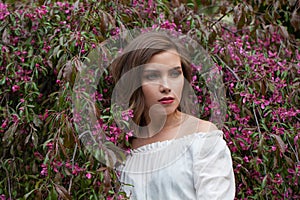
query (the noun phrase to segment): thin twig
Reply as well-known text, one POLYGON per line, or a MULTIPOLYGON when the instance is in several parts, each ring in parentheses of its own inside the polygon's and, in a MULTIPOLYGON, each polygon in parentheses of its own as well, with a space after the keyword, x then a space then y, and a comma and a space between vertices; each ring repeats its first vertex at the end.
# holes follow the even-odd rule
MULTIPOLYGON (((253 111, 255 119, 258 129, 258 130, 260 134, 262 138, 263 136, 261 132, 257 117, 255 109, 255 105, 253 103, 253 111)), ((265 164, 264 166, 264 173, 267 174, 265 164)), ((266 200, 268 200, 269 199, 266 193, 266 200)))
POLYGON ((71 194, 72 182, 74 176, 72 174, 72 176, 70 180, 68 191, 69 194, 71 194))
POLYGON ((287 141, 289 145, 294 153, 298 164, 299 162, 300 164, 298 156, 298 152, 297 151, 296 153, 297 149, 294 149, 289 140, 287 138, 287 141))
POLYGON ((255 119, 258 129, 259 133, 262 134, 260 128, 257 117, 255 110, 255 106, 253 106, 253 111, 255 119))
MULTIPOLYGON (((74 165, 75 167, 74 161, 75 163, 75 158, 77 150, 78 145, 76 142, 74 152, 71 160, 72 162, 72 172, 74 169, 74 165)), ((73 175, 72 173, 72 177, 71 177, 68 190, 69 194, 71 193, 72 181, 74 176, 73 175)), ((81 137, 88 131, 83 132, 83 133, 79 135, 79 139, 81 139, 81 137)))
POLYGON ((241 80, 235 72, 222 60, 219 56, 215 54, 214 56, 217 57, 218 60, 222 62, 222 64, 224 64, 227 69, 231 72, 238 81, 242 81, 241 80))
MULTIPOLYGON (((76 143, 74 152, 72 158, 72 172, 74 168, 75 154, 76 156, 77 146, 78 146, 77 143, 76 143)), ((71 177, 68 190, 69 194, 71 193, 72 181, 74 176, 72 174, 72 177, 71 177)))
MULTIPOLYGON (((77 151, 78 144, 76 142, 75 147, 75 148, 72 158, 72 171, 74 170, 75 162, 74 164, 75 160, 75 156, 77 151)), ((95 143, 96 141, 93 136, 92 136, 89 131, 85 131, 79 135, 78 139, 80 139, 87 133, 89 133, 89 135, 91 135, 94 141, 95 143)), ((74 176, 72 175, 69 185, 68 191, 70 195, 71 192, 72 182, 74 176)))
POLYGON ((224 14, 222 15, 224 16, 222 16, 209 27, 211 28, 216 24, 222 20, 227 14, 231 13, 234 9, 233 8, 224 14))
POLYGON ((11 186, 10 181, 9 174, 6 168, 4 167, 3 162, 1 162, 4 170, 5 170, 7 178, 8 190, 9 195, 9 199, 12 199, 11 188, 10 184, 11 186))

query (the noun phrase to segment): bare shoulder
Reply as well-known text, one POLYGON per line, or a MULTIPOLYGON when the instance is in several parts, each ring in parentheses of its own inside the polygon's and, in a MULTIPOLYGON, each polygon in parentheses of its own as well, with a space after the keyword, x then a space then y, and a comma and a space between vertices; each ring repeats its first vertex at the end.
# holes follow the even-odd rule
POLYGON ((197 127, 199 132, 209 132, 213 131, 218 130, 218 129, 215 124, 214 124, 211 122, 205 120, 199 119, 198 120, 198 125, 197 127))
POLYGON ((195 128, 194 132, 200 132, 207 133, 212 131, 219 130, 216 126, 216 125, 211 122, 204 120, 198 118, 193 116, 188 116, 190 123, 191 126, 195 128))

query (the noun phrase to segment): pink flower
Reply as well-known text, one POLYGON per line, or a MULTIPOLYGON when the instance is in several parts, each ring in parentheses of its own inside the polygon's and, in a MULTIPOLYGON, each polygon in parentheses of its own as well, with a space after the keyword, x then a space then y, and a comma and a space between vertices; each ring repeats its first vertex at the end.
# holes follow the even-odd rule
POLYGON ((12 120, 15 124, 16 123, 19 121, 19 117, 17 115, 13 114, 12 116, 12 120))
POLYGON ((7 127, 8 121, 9 120, 6 120, 2 123, 1 128, 3 128, 3 129, 7 127))
POLYGON ((47 176, 48 174, 47 165, 45 164, 41 164, 42 170, 40 173, 42 176, 47 176))
POLYGON ((10 14, 7 8, 7 5, 2 3, 0 3, 0 20, 2 21, 3 20, 10 14))
POLYGON ((84 170, 83 168, 79 167, 77 163, 75 163, 75 165, 73 167, 72 174, 77 176, 78 174, 84 170))
POLYGON ((54 146, 53 142, 48 142, 46 145, 50 151, 51 150, 53 149, 53 144, 54 146))
POLYGON ((9 52, 9 51, 8 47, 4 46, 2 46, 2 52, 7 53, 5 52, 9 52))
POLYGON ((295 170, 290 168, 287 170, 290 174, 294 174, 295 172, 295 170))
POLYGON ((58 2, 55 3, 60 7, 63 7, 64 5, 64 3, 58 1, 58 2))
POLYGON ((263 161, 259 158, 257 158, 257 164, 261 164, 262 162, 263 161))
POLYGON ((39 160, 43 160, 44 158, 37 150, 35 153, 34 151, 34 156, 39 160))
POLYGON ((129 131, 125 136, 126 141, 127 141, 130 139, 128 138, 133 136, 133 131, 129 131))
POLYGON ((58 173, 59 172, 57 168, 55 167, 53 167, 54 172, 58 173))
POLYGON ((297 145, 297 141, 299 140, 300 132, 299 134, 295 136, 294 140, 294 144, 297 145))
POLYGON ((93 176, 89 173, 88 172, 85 176, 88 178, 86 179, 91 179, 92 177, 93 176))
POLYGON ((47 14, 47 12, 48 12, 46 8, 48 7, 45 6, 40 6, 42 7, 38 8, 35 10, 39 18, 42 18, 42 16, 47 14))
POLYGON ((67 161, 65 165, 68 169, 72 169, 72 164, 68 162, 67 161))
POLYGON ((280 183, 281 185, 283 181, 281 176, 279 175, 281 174, 276 174, 275 177, 274 182, 280 185, 280 183))
POLYGON ((13 85, 15 86, 12 86, 12 91, 15 92, 19 90, 20 88, 21 87, 17 85, 13 85))
POLYGON ((0 195, 0 200, 6 200, 6 198, 4 194, 0 195))
POLYGON ((126 121, 130 121, 128 120, 133 117, 133 110, 126 110, 128 111, 123 111, 121 115, 122 115, 122 119, 126 121))
POLYGON ((277 52, 274 52, 274 53, 270 51, 268 51, 268 54, 270 58, 273 57, 275 57, 277 54, 277 52))

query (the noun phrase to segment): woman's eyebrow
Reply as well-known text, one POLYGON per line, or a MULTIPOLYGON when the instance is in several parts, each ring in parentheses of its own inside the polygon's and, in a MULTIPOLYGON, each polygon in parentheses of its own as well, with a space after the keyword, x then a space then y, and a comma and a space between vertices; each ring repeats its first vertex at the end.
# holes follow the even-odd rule
MULTIPOLYGON (((160 72, 160 70, 158 69, 153 69, 149 68, 151 69, 144 69, 143 72, 160 72)), ((167 71, 179 70, 183 68, 181 66, 177 66, 175 67, 174 67, 167 71)))
POLYGON ((155 69, 147 69, 143 70, 143 72, 159 72, 159 70, 155 69))
POLYGON ((182 69, 182 67, 181 66, 177 66, 173 68, 170 70, 175 70, 182 69))
POLYGON ((177 71, 182 70, 182 67, 181 66, 178 66, 174 67, 167 71, 177 71))

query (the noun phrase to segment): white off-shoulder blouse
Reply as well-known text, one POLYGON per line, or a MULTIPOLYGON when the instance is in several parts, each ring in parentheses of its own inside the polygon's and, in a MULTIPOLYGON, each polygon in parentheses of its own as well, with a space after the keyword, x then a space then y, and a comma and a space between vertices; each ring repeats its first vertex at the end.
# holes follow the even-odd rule
POLYGON ((223 132, 219 130, 206 133, 196 133, 185 136, 181 138, 148 144, 140 147, 131 151, 124 164, 117 170, 120 170, 120 180, 123 184, 123 189, 130 198, 134 200, 215 200, 213 199, 229 200, 234 199, 235 191, 235 185, 231 154, 223 138, 223 132))

